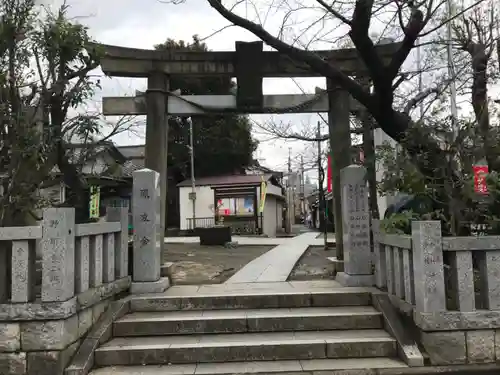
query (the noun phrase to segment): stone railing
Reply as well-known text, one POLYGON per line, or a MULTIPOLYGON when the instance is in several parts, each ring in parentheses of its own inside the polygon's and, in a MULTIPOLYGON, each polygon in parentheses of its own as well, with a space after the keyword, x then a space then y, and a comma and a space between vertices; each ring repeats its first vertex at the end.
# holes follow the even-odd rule
POLYGON ((0 374, 59 374, 77 349, 81 340, 117 294, 129 289, 131 281, 128 271, 128 207, 113 207, 108 209, 106 221, 87 224, 75 224, 75 213, 73 208, 51 208, 43 211, 43 219, 38 226, 6 228, 0 228, 0 374))
POLYGON ((495 342, 500 342, 500 236, 458 237, 441 237, 441 223, 437 221, 416 221, 412 223, 412 236, 383 234, 380 230, 379 220, 373 220, 375 280, 377 288, 386 290, 394 304, 402 311, 410 313, 416 325, 420 330, 422 342, 434 364, 457 364, 487 362, 493 362, 500 359, 500 347, 495 346, 495 342))
POLYGON ((415 305, 415 283, 413 265, 412 236, 385 234, 380 231, 380 225, 378 220, 373 220, 374 262, 375 285, 381 289, 386 289, 389 295, 394 296, 403 301, 411 305, 415 305))

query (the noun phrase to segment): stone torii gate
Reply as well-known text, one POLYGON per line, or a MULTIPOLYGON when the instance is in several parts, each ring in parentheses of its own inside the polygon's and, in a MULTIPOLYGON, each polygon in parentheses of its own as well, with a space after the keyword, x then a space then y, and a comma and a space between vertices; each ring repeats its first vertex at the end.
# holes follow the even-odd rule
MULTIPOLYGON (((101 45, 105 52, 101 62, 102 71, 109 76, 143 78, 149 79, 146 94, 134 97, 110 97, 103 100, 103 115, 147 115, 145 162, 145 167, 161 173, 161 231, 165 230, 167 151, 166 149, 167 115, 193 115, 223 113, 291 113, 328 112, 331 145, 339 145, 331 150, 335 161, 333 182, 335 224, 337 236, 337 254, 342 254, 342 221, 340 195, 340 170, 350 164, 350 131, 349 118, 352 111, 359 111, 363 106, 353 101, 347 92, 335 88, 334 83, 327 78, 327 90, 313 95, 263 95, 262 84, 264 77, 319 77, 306 64, 294 61, 284 54, 276 51, 263 51, 263 42, 236 42, 236 52, 160 51, 101 45), (176 95, 170 91, 168 77, 173 75, 192 76, 228 76, 237 78, 237 95, 176 95)), ((364 77, 366 68, 354 48, 314 52, 324 59, 335 62, 346 75, 364 77)), ((388 59, 399 48, 399 44, 388 44, 375 47, 383 60, 388 59)))

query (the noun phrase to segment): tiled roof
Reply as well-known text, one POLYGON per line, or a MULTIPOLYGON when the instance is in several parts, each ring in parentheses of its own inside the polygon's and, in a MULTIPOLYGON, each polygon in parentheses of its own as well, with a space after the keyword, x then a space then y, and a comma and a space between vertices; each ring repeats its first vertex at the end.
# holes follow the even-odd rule
POLYGON ((132 177, 132 173, 137 170, 143 169, 144 167, 144 159, 128 159, 122 166, 122 175, 125 177, 132 177))
MULTIPOLYGON (((262 180, 262 176, 264 176, 264 180, 267 181, 272 177, 272 174, 266 174, 264 175, 237 175, 215 176, 199 178, 195 179, 196 186, 223 186, 246 185, 254 185, 259 184, 262 180)), ((187 187, 191 186, 191 181, 192 180, 188 179, 181 182, 176 186, 180 187, 187 187)))
POLYGON ((124 157, 128 159, 133 158, 144 158, 145 156, 145 145, 133 145, 129 146, 117 146, 116 148, 121 152, 124 157))

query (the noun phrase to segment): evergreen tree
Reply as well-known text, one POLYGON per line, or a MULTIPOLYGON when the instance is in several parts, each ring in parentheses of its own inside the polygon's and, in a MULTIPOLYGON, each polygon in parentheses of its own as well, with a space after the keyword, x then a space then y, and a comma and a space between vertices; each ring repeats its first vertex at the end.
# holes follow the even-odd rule
MULTIPOLYGON (((195 174, 197 178, 207 176, 235 174, 243 172, 244 168, 254 163, 253 154, 257 147, 257 143, 251 136, 251 124, 247 116, 231 114, 208 115, 192 116, 195 160, 195 174)), ((169 176, 167 221, 170 226, 178 225, 179 217, 178 193, 176 185, 180 182, 191 177, 189 147, 189 123, 185 117, 171 117, 169 121, 168 150, 168 172, 169 176)), ((176 75, 171 77, 170 84, 170 91, 181 90, 182 95, 229 95, 234 89, 234 84, 229 77, 214 77, 180 76, 176 75)), ((195 35, 191 44, 170 39, 154 48, 160 50, 197 51, 203 52, 209 49, 195 35)))

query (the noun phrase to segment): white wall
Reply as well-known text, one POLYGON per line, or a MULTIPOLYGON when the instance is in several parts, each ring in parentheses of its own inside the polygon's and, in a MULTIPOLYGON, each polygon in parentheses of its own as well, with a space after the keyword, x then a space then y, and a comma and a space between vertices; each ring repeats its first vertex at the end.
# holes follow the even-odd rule
MULTIPOLYGON (((199 218, 214 217, 214 211, 210 208, 214 203, 214 190, 209 186, 198 186, 195 188, 196 194, 196 203, 195 201, 196 217, 199 218)), ((192 202, 189 198, 189 194, 193 189, 190 187, 180 187, 179 190, 180 229, 184 230, 188 229, 187 218, 192 218, 192 213, 193 207, 192 202)))
POLYGON ((263 234, 264 234, 270 237, 275 237, 277 230, 278 226, 277 219, 277 202, 276 197, 272 196, 266 196, 266 200, 264 208, 263 219, 263 234))
POLYGON ((267 194, 272 194, 280 196, 282 196, 282 192, 281 187, 273 185, 269 183, 267 185, 267 194))

